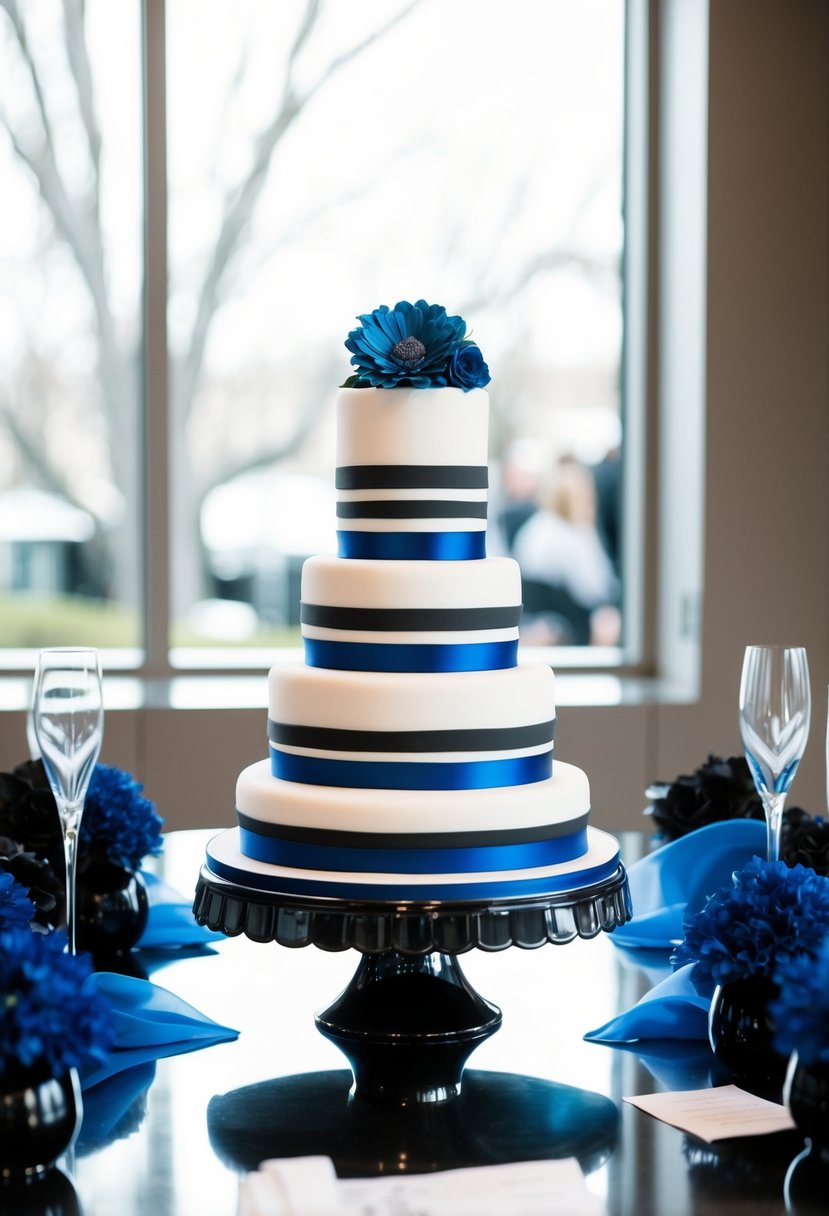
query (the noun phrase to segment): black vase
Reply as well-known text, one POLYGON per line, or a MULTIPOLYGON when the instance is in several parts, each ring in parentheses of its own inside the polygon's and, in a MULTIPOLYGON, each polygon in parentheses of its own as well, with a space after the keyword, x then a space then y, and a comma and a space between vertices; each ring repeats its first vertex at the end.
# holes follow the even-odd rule
POLYGON ((77 948, 91 952, 95 957, 117 954, 130 950, 139 940, 146 927, 149 907, 146 886, 140 873, 126 870, 109 863, 98 862, 91 865, 78 875, 77 894, 77 948))
POLYGON ((789 1062, 784 1091, 784 1100, 798 1129, 811 1141, 813 1146, 825 1160, 829 1158, 829 1063, 820 1061, 804 1064, 800 1062, 795 1051, 789 1062))
POLYGON ((78 1075, 76 1069, 69 1069, 61 1077, 49 1077, 42 1074, 28 1078, 22 1075, 13 1080, 0 1077, 0 1177, 5 1182, 44 1174, 73 1143, 82 1119, 82 1104, 78 1075))
POLYGON ((772 981, 762 977, 749 977, 719 985, 714 992, 709 1011, 709 1042, 716 1057, 738 1079, 756 1082, 782 1082, 785 1075, 787 1060, 776 1052, 773 1046, 774 1027, 768 1016, 768 1004, 777 994, 777 987, 772 981))

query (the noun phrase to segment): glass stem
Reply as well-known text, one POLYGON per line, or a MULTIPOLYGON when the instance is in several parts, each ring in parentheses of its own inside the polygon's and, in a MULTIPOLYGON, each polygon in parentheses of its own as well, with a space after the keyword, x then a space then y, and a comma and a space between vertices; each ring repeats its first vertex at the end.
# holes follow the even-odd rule
POLYGON ((767 829, 767 858, 771 863, 780 860, 780 842, 783 810, 786 797, 786 793, 770 793, 763 798, 767 829))
POLYGON ((76 955, 76 890, 77 844, 82 808, 82 804, 78 806, 69 805, 63 809, 62 817, 66 886, 66 924, 69 954, 76 955))

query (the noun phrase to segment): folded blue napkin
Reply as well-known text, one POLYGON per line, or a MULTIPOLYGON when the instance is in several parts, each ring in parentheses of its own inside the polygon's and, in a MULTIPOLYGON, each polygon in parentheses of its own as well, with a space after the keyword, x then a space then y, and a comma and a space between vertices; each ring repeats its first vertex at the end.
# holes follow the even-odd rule
POLYGON ((628 871, 634 919, 613 931, 611 939, 617 946, 669 950, 684 939, 683 920, 686 911, 695 912, 701 909, 707 897, 730 882, 733 871, 740 868, 756 855, 766 855, 766 824, 756 820, 739 819, 714 823, 698 829, 663 846, 631 865, 628 871))
POLYGON ((700 983, 694 979, 695 964, 688 964, 670 975, 645 994, 637 1004, 627 1011, 618 1015, 597 1029, 584 1034, 585 1040, 613 1044, 622 1044, 651 1039, 707 1040, 708 1012, 713 992, 713 983, 700 983))
POLYGON ((111 1003, 115 1017, 115 1045, 103 1062, 93 1061, 84 1069, 80 1070, 81 1083, 84 1090, 123 1070, 145 1062, 194 1050, 238 1037, 238 1031, 216 1023, 170 992, 146 980, 111 972, 95 972, 91 979, 95 986, 111 1003))
POLYGON ((204 946, 221 939, 223 935, 198 924, 193 915, 193 899, 188 900, 180 893, 153 873, 142 870, 142 874, 148 894, 149 912, 146 928, 138 944, 139 949, 150 949, 204 946))
POLYGON ((665 1039, 633 1044, 611 1044, 615 1049, 634 1053, 638 1060, 665 1089, 678 1092, 708 1088, 733 1081, 733 1075, 714 1055, 707 1040, 689 1040, 665 1039))
POLYGON ((155 1077, 156 1067, 155 1061, 148 1061, 122 1071, 102 1080, 94 1086, 85 1086, 83 1092, 83 1115, 82 1124, 75 1147, 79 1156, 87 1155, 119 1139, 126 1138, 139 1128, 146 1113, 146 1093, 155 1077))

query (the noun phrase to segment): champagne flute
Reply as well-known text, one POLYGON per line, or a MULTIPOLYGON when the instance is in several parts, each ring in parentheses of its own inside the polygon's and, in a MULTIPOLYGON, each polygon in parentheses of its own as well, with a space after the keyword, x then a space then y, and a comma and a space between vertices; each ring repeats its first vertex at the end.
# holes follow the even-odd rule
POLYGON ((783 808, 791 784, 805 749, 809 731, 811 698, 807 658, 804 647, 763 646, 747 646, 743 663, 739 702, 741 738, 754 783, 763 804, 767 826, 767 854, 769 862, 779 860, 783 808))
POLYGON ((63 836, 66 883, 66 924, 70 954, 75 954, 76 924, 76 877, 77 841, 88 785, 100 752, 103 732, 102 678, 98 651, 90 648, 51 648, 40 651, 35 675, 32 718, 34 731, 48 779, 57 804, 63 836))

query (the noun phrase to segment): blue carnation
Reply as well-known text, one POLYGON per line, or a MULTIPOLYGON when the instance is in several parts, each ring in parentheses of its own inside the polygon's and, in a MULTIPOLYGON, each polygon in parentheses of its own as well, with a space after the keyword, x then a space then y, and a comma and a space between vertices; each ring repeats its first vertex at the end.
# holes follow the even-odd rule
POLYGON ((163 843, 161 833, 163 821, 156 811, 153 803, 142 795, 143 786, 128 773, 115 767, 98 764, 93 771, 86 799, 79 837, 79 849, 82 857, 93 855, 103 856, 107 861, 128 871, 137 870, 144 856, 161 854, 163 843))
POLYGON ((774 1043, 776 1050, 784 1056, 797 1050, 799 1063, 809 1065, 816 1062, 829 1063, 829 935, 814 953, 801 954, 782 963, 773 976, 779 988, 779 997, 769 1005, 769 1012, 777 1028, 774 1043))
POLYGON ((352 354, 351 363, 357 371, 349 382, 354 387, 372 387, 388 388, 407 386, 421 389, 446 386, 450 383, 449 373, 450 362, 465 340, 467 326, 460 316, 447 316, 445 308, 420 300, 413 304, 403 300, 390 309, 384 305, 369 314, 358 316, 362 326, 351 331, 344 345, 352 354))
POLYGON ((671 961, 677 966, 695 962, 697 978, 719 984, 753 976, 771 978, 781 964, 804 953, 814 953, 829 931, 829 879, 802 865, 788 866, 783 861, 772 863, 755 858, 732 876, 732 886, 721 889, 709 897, 702 910, 684 919, 685 939, 675 952, 671 961))
POLYGON ((9 872, 0 868, 0 931, 14 927, 28 927, 36 912, 35 904, 29 899, 26 889, 17 882, 9 872))
POLYGON ((465 340, 452 356, 449 365, 449 383, 466 391, 477 388, 484 388, 490 381, 490 374, 479 347, 473 341, 465 340))
POLYGON ((112 1009, 107 999, 93 986, 91 961, 88 955, 72 956, 65 952, 66 936, 59 932, 44 934, 25 928, 12 928, 0 933, 0 1077, 7 1074, 15 1076, 34 1070, 57 1076, 90 1060, 104 1061, 113 1043, 115 1031, 112 1009))

